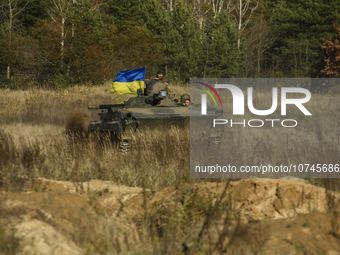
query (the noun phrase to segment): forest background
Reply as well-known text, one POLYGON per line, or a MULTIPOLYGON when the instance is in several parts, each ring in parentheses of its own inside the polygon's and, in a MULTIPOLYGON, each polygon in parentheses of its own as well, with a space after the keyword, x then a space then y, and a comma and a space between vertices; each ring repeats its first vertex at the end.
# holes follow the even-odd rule
POLYGON ((154 76, 157 69, 162 68, 172 82, 188 82, 190 77, 339 77, 340 61, 340 2, 336 0, 209 0, 0 0, 0 88, 29 88, 33 87, 64 88, 74 85, 83 85, 98 84, 115 79, 116 72, 146 66, 148 78, 154 76))

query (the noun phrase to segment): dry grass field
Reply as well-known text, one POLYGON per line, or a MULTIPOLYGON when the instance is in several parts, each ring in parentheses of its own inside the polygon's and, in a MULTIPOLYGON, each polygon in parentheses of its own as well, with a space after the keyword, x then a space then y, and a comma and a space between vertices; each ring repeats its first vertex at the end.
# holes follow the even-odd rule
MULTIPOLYGON (((160 135, 160 131, 138 135, 134 135, 133 148, 128 156, 123 156, 109 143, 102 146, 90 139, 82 139, 76 136, 70 137, 65 135, 65 129, 67 125, 73 125, 81 132, 86 132, 89 121, 98 119, 97 111, 87 111, 87 104, 108 104, 121 103, 129 98, 129 95, 110 95, 108 86, 90 88, 76 87, 69 90, 57 91, 34 90, 30 91, 3 91, 0 96, 1 142, 0 164, 13 174, 15 171, 19 175, 30 175, 26 177, 44 177, 57 180, 82 181, 93 179, 100 179, 114 181, 121 184, 131 186, 142 186, 142 178, 146 177, 147 183, 157 188, 173 185, 184 178, 188 179, 189 159, 189 130, 180 131, 175 128, 165 134, 160 135)), ((174 88, 182 93, 184 89, 178 86, 174 88)))
MULTIPOLYGON (((109 143, 99 144, 94 137, 85 137, 79 134, 86 131, 89 120, 98 118, 97 111, 87 111, 87 104, 104 104, 123 103, 130 95, 110 95, 108 85, 97 87, 76 87, 59 91, 38 89, 26 91, 1 90, 0 98, 0 216, 0 254, 24 254, 22 250, 18 250, 18 235, 8 230, 28 209, 10 209, 9 201, 20 200, 35 203, 55 218, 60 220, 52 223, 39 213, 33 219, 49 223, 73 244, 70 254, 256 254, 264 244, 251 237, 244 241, 251 243, 251 253, 245 247, 241 236, 247 236, 247 230, 267 232, 259 225, 243 226, 240 219, 249 217, 235 212, 252 196, 253 183, 245 182, 238 192, 249 190, 244 201, 232 196, 237 191, 230 191, 238 185, 227 180, 201 179, 190 179, 190 139, 189 130, 179 130, 175 128, 166 133, 159 130, 152 133, 136 133, 133 137, 133 146, 128 154, 122 156, 117 149, 109 143), (108 181, 122 190, 134 187, 138 190, 135 200, 123 200, 118 193, 112 194, 116 202, 114 210, 97 202, 111 189, 97 189, 89 187, 90 180, 108 181), (45 193, 49 184, 43 183, 41 178, 71 183, 80 197, 73 197, 69 189, 59 188, 56 193, 45 193), (75 124, 80 132, 76 135, 66 135, 66 126, 75 124), (60 224, 64 219, 72 222, 72 231, 60 224), (79 211, 80 218, 76 221, 71 217, 79 211), (213 191, 216 183, 222 186, 213 191), (53 209, 53 203, 60 209, 53 209)), ((253 132, 248 128, 233 130, 227 129, 223 138, 228 146, 224 148, 227 160, 240 164, 258 164, 262 162, 277 164, 288 161, 294 163, 312 158, 314 162, 339 162, 340 154, 340 104, 340 95, 336 94, 314 95, 315 99, 308 104, 308 109, 321 119, 313 122, 296 112, 296 118, 303 124, 295 130, 284 130, 284 134, 278 135, 279 128, 270 133, 266 127, 253 132), (264 140, 268 142, 257 146, 264 140)), ((328 191, 339 191, 339 179, 308 179, 311 183, 325 188, 324 212, 338 212, 337 197, 328 191)), ((278 210, 273 200, 275 217, 283 218, 290 214, 279 210, 287 210, 298 217, 301 213, 295 213, 290 204, 281 201, 282 205, 278 210)), ((301 246, 307 240, 290 244, 296 252, 290 254, 312 254, 313 248, 301 246)), ((179 95, 190 92, 189 86, 170 85, 171 90, 179 95)), ((255 100, 258 108, 270 106, 270 100, 264 100, 261 93, 255 100)), ((261 218, 246 219, 249 223, 267 222, 267 215, 261 218)), ((273 199, 278 199, 275 180, 271 186, 273 199)), ((306 202, 302 202, 306 207, 303 212, 320 212, 320 210, 312 210, 306 202)), ((338 230, 326 230, 332 233, 337 241, 338 230)), ((306 196, 303 187, 297 197, 306 196)), ((280 223, 286 229, 290 223, 285 221, 280 223)), ((293 220, 305 224, 301 217, 293 220)), ((247 112, 244 118, 254 118, 247 112)), ((290 192, 287 201, 294 200, 290 192)), ((231 104, 226 104, 226 113, 231 104)), ((322 231, 316 227, 313 231, 322 231)))

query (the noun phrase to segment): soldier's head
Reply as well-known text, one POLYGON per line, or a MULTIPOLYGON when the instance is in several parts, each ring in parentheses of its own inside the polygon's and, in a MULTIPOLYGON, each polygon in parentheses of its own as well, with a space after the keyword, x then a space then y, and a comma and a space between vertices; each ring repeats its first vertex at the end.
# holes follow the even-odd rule
POLYGON ((190 99, 185 99, 184 104, 185 106, 189 106, 190 104, 190 99))
POLYGON ((187 105, 184 103, 186 103, 186 101, 187 99, 189 104, 188 105, 190 105, 190 95, 186 94, 182 94, 184 95, 181 95, 181 104, 183 105, 187 105))
POLYGON ((159 69, 156 74, 156 77, 160 79, 161 80, 162 79, 164 75, 163 76, 163 71, 159 69))

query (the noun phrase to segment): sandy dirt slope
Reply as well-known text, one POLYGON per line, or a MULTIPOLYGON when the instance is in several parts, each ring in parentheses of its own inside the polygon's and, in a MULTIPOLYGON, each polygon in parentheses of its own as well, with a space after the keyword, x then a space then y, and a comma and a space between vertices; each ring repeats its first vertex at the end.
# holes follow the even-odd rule
MULTIPOLYGON (((304 214, 314 212, 319 212, 324 213, 328 211, 325 189, 308 184, 304 180, 298 179, 249 179, 235 182, 231 182, 226 193, 231 195, 231 200, 235 213, 240 216, 240 220, 244 224, 261 221, 265 219, 277 219, 284 218, 300 214, 304 214)), ((206 184, 184 185, 180 188, 170 187, 158 192, 154 194, 148 194, 147 204, 149 209, 165 206, 172 200, 189 192, 195 193, 203 199, 210 196, 217 198, 225 188, 225 184, 219 183, 208 183, 206 184)), ((143 194, 139 194, 129 199, 125 204, 126 212, 132 216, 134 216, 142 211, 143 201, 143 194)))
POLYGON ((92 208, 90 207, 85 198, 66 192, 61 192, 57 193, 37 192, 32 192, 23 193, 13 193, 1 194, 0 199, 0 223, 6 231, 6 235, 15 237, 19 243, 15 254, 83 254, 82 249, 78 247, 72 240, 74 235, 86 227, 86 222, 91 221, 96 215, 92 208))
MULTIPOLYGON (((146 213, 157 213, 165 209, 169 211, 173 209, 175 201, 181 201, 190 195, 198 201, 209 201, 213 203, 218 200, 223 191, 227 191, 224 199, 232 206, 232 218, 234 222, 241 222, 232 239, 228 250, 229 254, 339 254, 340 219, 334 214, 327 214, 328 208, 325 189, 311 185, 300 179, 250 179, 232 182, 226 187, 226 183, 185 184, 178 187, 169 187, 159 191, 145 191, 141 188, 121 186, 111 182, 95 180, 81 184, 76 183, 38 179, 28 185, 26 192, 0 192, 0 224, 3 228, 7 236, 14 236, 17 243, 16 254, 84 254, 86 247, 77 244, 86 242, 84 233, 91 232, 103 215, 108 219, 114 219, 119 231, 117 241, 122 243, 121 247, 122 251, 133 243, 139 241, 135 223, 146 213), (273 252, 277 247, 282 253, 273 252), (130 238, 126 240, 126 232, 130 238)), ((335 198, 339 199, 339 194, 335 194, 335 198)), ((97 232, 106 231, 97 228, 97 232)), ((223 220, 215 219, 221 224, 223 220)))

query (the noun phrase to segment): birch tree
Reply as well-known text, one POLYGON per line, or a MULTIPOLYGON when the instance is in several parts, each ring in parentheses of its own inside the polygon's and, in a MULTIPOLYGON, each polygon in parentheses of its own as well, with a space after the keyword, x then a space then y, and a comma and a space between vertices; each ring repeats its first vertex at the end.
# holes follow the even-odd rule
POLYGON ((67 18, 67 12, 69 8, 70 4, 69 1, 65 0, 51 0, 51 7, 48 8, 48 13, 51 18, 58 27, 60 27, 60 66, 62 70, 63 68, 64 64, 64 60, 65 40, 66 40, 65 25, 67 18))
POLYGON ((167 10, 172 11, 173 11, 174 7, 176 6, 176 2, 178 1, 174 0, 163 0, 164 5, 167 10))
POLYGON ((237 45, 239 50, 240 46, 241 36, 242 36, 243 32, 251 19, 254 12, 258 7, 260 3, 256 0, 238 0, 238 1, 235 6, 235 15, 234 15, 237 26, 239 33, 238 43, 237 45))
POLYGON ((220 14, 223 10, 224 11, 229 14, 235 9, 235 6, 232 0, 209 0, 209 5, 211 9, 215 14, 216 15, 220 14))
POLYGON ((210 7, 208 1, 209 0, 194 0, 196 1, 192 1, 191 5, 192 5, 193 18, 200 29, 201 28, 202 28, 205 17, 209 12, 211 8, 210 7))
POLYGON ((217 15, 218 15, 223 11, 229 14, 235 9, 235 5, 233 4, 233 0, 188 0, 187 2, 192 8, 193 14, 193 18, 200 29, 204 26, 204 22, 210 15, 208 14, 213 14, 215 19, 217 15))
MULTIPOLYGON (((209 14, 213 13, 215 17, 223 11, 224 11, 229 14, 230 13, 235 9, 235 4, 232 2, 235 0, 185 0, 184 2, 186 3, 188 8, 191 8, 192 12, 192 16, 195 21, 195 24, 201 29, 204 25, 204 21, 210 16, 209 14)), ((175 7, 179 4, 179 0, 163 0, 163 3, 165 7, 168 11, 172 12, 175 7)))

